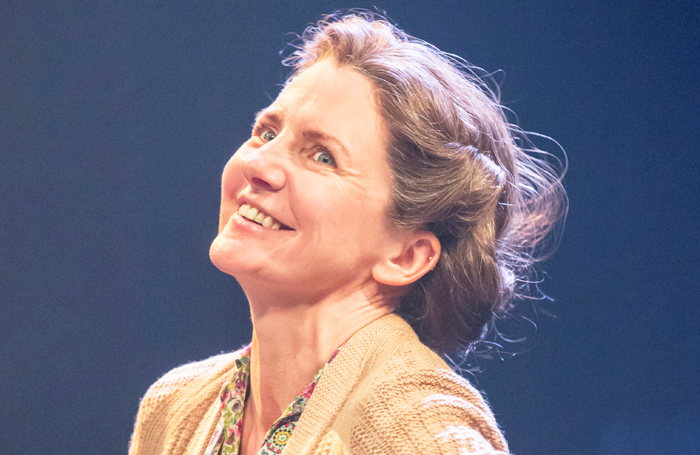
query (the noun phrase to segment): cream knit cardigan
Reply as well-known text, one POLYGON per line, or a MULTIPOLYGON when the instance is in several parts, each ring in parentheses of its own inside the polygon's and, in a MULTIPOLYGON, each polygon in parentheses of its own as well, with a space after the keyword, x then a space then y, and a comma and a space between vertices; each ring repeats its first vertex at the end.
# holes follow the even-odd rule
MULTIPOLYGON (((409 325, 398 316, 390 314, 373 322, 355 334, 326 368, 282 455, 314 454, 508 454, 507 445, 488 406, 479 393, 464 379, 452 371, 442 359, 421 343, 409 325)), ((231 377, 239 353, 227 353, 176 368, 165 375, 150 387, 141 402, 128 455, 202 455, 219 419, 220 409, 219 391, 223 383, 231 377)))

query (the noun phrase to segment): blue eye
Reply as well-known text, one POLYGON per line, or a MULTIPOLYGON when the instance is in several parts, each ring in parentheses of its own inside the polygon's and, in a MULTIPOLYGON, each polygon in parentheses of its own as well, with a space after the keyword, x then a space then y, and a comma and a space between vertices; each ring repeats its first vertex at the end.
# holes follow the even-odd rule
POLYGON ((329 152, 325 151, 318 151, 313 155, 313 159, 318 162, 332 166, 336 165, 335 164, 335 160, 334 158, 329 152))
POLYGON ((276 133, 272 132, 274 131, 266 130, 260 136, 263 141, 268 142, 269 142, 276 138, 276 133))

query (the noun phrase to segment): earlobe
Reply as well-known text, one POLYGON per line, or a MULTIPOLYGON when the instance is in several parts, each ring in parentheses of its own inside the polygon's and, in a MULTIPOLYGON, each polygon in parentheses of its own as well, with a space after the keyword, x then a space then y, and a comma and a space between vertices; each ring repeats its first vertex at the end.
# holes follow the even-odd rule
POLYGON ((372 271, 373 278, 379 283, 392 286, 404 286, 415 282, 435 267, 439 259, 441 250, 440 242, 434 234, 426 231, 416 231, 407 238, 398 254, 392 256, 375 265, 372 271))

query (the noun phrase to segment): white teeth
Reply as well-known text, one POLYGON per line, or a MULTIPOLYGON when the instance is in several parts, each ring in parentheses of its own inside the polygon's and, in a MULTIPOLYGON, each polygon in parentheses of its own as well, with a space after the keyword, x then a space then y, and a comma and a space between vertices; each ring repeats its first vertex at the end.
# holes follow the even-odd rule
POLYGON ((266 215, 265 213, 254 207, 252 207, 248 204, 244 204, 238 209, 238 214, 264 227, 273 229, 278 231, 281 227, 281 223, 280 223, 270 216, 266 215))
POLYGON ((252 207, 244 216, 249 219, 252 220, 254 220, 258 213, 259 212, 257 208, 252 207))

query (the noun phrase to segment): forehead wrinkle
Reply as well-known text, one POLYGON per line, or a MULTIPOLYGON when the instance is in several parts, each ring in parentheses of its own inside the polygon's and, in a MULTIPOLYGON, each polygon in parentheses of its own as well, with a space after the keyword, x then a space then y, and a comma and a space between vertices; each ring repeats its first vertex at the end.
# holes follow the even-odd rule
POLYGON ((262 116, 269 117, 274 123, 282 123, 285 118, 298 112, 299 108, 299 101, 304 99, 305 97, 303 93, 296 93, 301 90, 293 88, 285 87, 278 95, 274 102, 272 104, 261 110, 254 116, 257 123, 262 116))
MULTIPOLYGON (((281 125, 293 120, 298 125, 302 127, 302 137, 306 138, 326 140, 338 145, 338 150, 348 161, 354 161, 351 153, 358 145, 352 136, 349 143, 343 143, 334 132, 323 132, 328 129, 324 127, 326 118, 318 118, 317 106, 327 106, 336 105, 337 101, 330 103, 329 97, 333 95, 327 87, 299 79, 298 75, 286 85, 272 104, 258 113, 257 117, 264 116, 281 125)), ((379 136, 381 143, 379 147, 384 152, 388 144, 388 140, 385 122, 377 108, 377 100, 374 86, 370 83, 369 90, 364 97, 370 112, 375 119, 371 128, 364 131, 368 135, 379 136)), ((345 100, 331 111, 348 110, 346 105, 349 101, 345 100)), ((361 76, 365 77, 361 72, 352 71, 361 76)), ((356 99, 351 104, 356 107, 356 99)))
MULTIPOLYGON (((292 91, 285 94, 278 106, 273 105, 269 107, 270 111, 263 110, 259 114, 269 115, 276 123, 281 123, 282 117, 295 116, 303 123, 316 123, 317 114, 313 111, 318 104, 323 104, 328 95, 312 87, 312 88, 305 90, 292 91)), ((322 131, 323 127, 319 125, 306 128, 302 131, 302 137, 307 138, 327 141, 336 144, 340 152, 348 159, 350 159, 350 155, 347 148, 343 142, 331 134, 322 131)))

